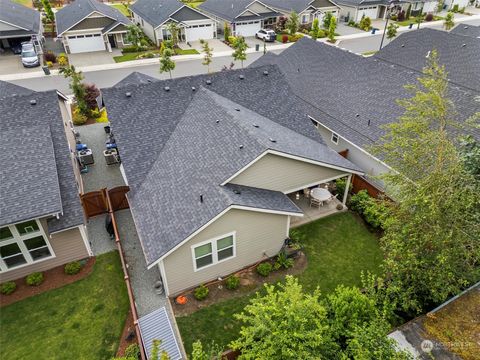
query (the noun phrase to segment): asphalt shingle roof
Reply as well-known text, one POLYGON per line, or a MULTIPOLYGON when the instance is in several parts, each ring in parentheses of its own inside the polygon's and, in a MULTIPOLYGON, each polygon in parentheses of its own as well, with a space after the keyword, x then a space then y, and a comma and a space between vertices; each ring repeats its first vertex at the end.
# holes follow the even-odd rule
POLYGON ((245 16, 246 17, 236 18, 241 14, 246 11, 248 6, 254 1, 250 0, 208 0, 200 4, 198 8, 225 20, 233 22, 235 21, 248 20, 255 18, 260 19, 267 17, 276 16, 280 16, 281 14, 274 12, 263 14, 259 14, 260 16, 249 17, 245 16))
POLYGON ((114 85, 116 86, 137 85, 150 83, 153 82, 159 81, 159 79, 157 79, 148 75, 144 74, 140 72, 134 71, 114 85))
POLYGON ((480 39, 458 35, 442 31, 425 28, 416 31, 404 33, 387 45, 374 55, 375 58, 408 68, 416 71, 421 72, 425 64, 425 58, 433 48, 437 50, 440 62, 445 65, 450 82, 480 92, 480 39))
MULTIPOLYGON (((419 72, 372 58, 365 58, 341 49, 305 38, 303 38, 277 56, 262 57, 251 65, 252 67, 268 64, 277 64, 297 96, 328 115, 311 116, 329 128, 358 146, 365 147, 378 141, 385 133, 382 125, 393 122, 404 112, 396 103, 397 99, 411 96, 403 87, 408 84, 416 84, 419 72)), ((453 85, 449 89, 449 95, 455 104, 459 120, 464 120, 480 110, 479 93, 453 85)), ((480 140, 480 130, 471 130, 473 135, 480 140)))
POLYGON ((8 82, 2 81, 0 81, 0 99, 1 99, 8 96, 19 95, 31 94, 33 91, 24 87, 13 84, 8 82))
POLYGON ((0 0, 0 21, 3 21, 25 29, 28 32, 32 34, 38 34, 40 26, 40 13, 36 10, 27 7, 9 0, 0 0))
POLYGON ((131 23, 129 19, 123 15, 120 11, 113 7, 99 2, 95 0, 77 0, 59 10, 55 15, 56 21, 57 33, 60 35, 82 20, 93 12, 97 12, 115 20, 123 24, 127 25, 131 23))
POLYGON ((177 0, 138 0, 130 6, 130 9, 155 28, 162 24, 169 19, 170 15, 177 11, 185 5, 181 2, 177 0))
POLYGON ((476 26, 468 24, 462 23, 461 23, 456 26, 449 32, 452 34, 461 35, 476 38, 480 38, 480 26, 476 26))
POLYGON ((51 215, 53 210, 63 212, 59 219, 51 217, 48 221, 49 232, 54 232, 83 224, 83 211, 80 203, 64 128, 58 102, 58 97, 55 91, 31 93, 17 96, 7 96, 0 101, 0 133, 2 137, 0 144, 2 163, 0 187, 2 200, 1 205, 1 225, 42 216, 51 215), (30 100, 36 100, 36 104, 32 105, 30 100))
POLYGON ((155 82, 148 84, 130 84, 102 90, 122 157, 122 163, 130 186, 129 201, 148 265, 155 261, 199 228, 231 205, 236 205, 292 212, 301 212, 283 193, 268 190, 219 185, 239 170, 269 149, 299 156, 356 171, 361 170, 326 146, 306 114, 318 111, 296 98, 290 90, 284 78, 274 65, 259 69, 248 69, 155 82), (199 199, 203 194, 203 204, 199 199))
POLYGON ((267 5, 276 9, 280 9, 290 11, 295 11, 298 13, 306 9, 308 6, 312 1, 313 0, 262 0, 263 3, 267 5))

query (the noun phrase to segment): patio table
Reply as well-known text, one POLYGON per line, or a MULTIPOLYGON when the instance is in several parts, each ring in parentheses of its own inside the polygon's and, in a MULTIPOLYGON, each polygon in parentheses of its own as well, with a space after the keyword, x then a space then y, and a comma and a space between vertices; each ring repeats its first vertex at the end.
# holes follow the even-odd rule
POLYGON ((332 196, 332 195, 327 189, 321 188, 315 188, 311 190, 310 194, 313 198, 322 202, 329 200, 332 196))

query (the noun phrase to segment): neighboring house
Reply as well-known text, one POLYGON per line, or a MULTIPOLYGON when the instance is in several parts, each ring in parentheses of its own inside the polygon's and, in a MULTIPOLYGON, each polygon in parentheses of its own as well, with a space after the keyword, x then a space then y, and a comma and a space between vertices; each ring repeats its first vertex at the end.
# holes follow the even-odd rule
POLYGON ((40 13, 36 10, 32 9, 9 0, 0 0, 0 55, 2 50, 7 50, 20 43, 26 41, 34 40, 38 50, 39 40, 41 39, 43 30, 42 24, 40 18, 40 13))
MULTIPOLYGON (((418 51, 417 66, 409 68, 381 60, 383 49, 377 57, 366 58, 347 51, 304 38, 278 55, 268 53, 250 66, 261 66, 267 64, 276 64, 284 74, 292 89, 299 98, 315 106, 321 113, 317 115, 308 115, 316 124, 323 139, 331 148, 339 152, 347 152, 347 158, 361 168, 367 175, 367 179, 380 187, 384 186, 375 177, 392 169, 372 153, 371 146, 378 143, 386 132, 384 125, 395 121, 405 111, 396 103, 398 99, 411 96, 403 86, 410 84, 415 84, 425 62, 426 50, 418 51)), ((447 69, 458 61, 459 67, 466 74, 471 74, 470 82, 452 83, 449 89, 449 96, 455 104, 458 121, 463 122, 475 113, 480 111, 478 84, 478 57, 473 55, 460 45, 466 42, 466 37, 450 35, 456 39, 458 49, 445 49, 457 56, 453 58, 439 47, 440 61, 452 61, 451 65, 447 65, 447 69)), ((384 48, 387 52, 389 45, 396 49, 396 55, 400 61, 403 57, 402 51, 413 46, 423 50, 427 44, 433 48, 435 44, 422 41, 422 32, 436 31, 425 29, 400 36, 384 48), (403 36, 415 35, 415 41, 405 42, 405 48, 400 45, 404 43, 403 36)), ((475 138, 480 139, 480 131, 472 128, 471 133, 475 138)), ((460 134, 461 129, 452 129, 456 134, 460 134)))
POLYGON ((266 0, 262 1, 287 17, 294 11, 299 15, 300 24, 311 24, 316 17, 321 22, 326 13, 329 12, 337 18, 340 10, 340 7, 330 0, 266 0))
POLYGON ((462 23, 461 23, 457 25, 450 31, 451 34, 460 35, 480 39, 480 26, 476 26, 468 24, 462 23))
POLYGON ((62 122, 61 107, 57 91, 35 92, 0 81, 0 162, 2 166, 0 172, 0 196, 1 200, 0 217, 0 283, 23 277, 33 272, 46 270, 76 260, 87 258, 92 255, 86 233, 84 218, 75 178, 72 160, 68 152, 69 146, 64 128, 69 125, 62 122))
POLYGON ((260 69, 256 68, 176 79, 169 81, 144 81, 145 77, 136 75, 141 82, 135 85, 133 77, 115 87, 102 90, 109 117, 122 157, 122 172, 131 190, 127 195, 148 268, 159 267, 167 295, 172 296, 184 290, 229 274, 278 253, 289 233, 291 217, 302 217, 303 211, 290 199, 303 189, 340 178, 350 179, 352 174, 362 174, 359 168, 326 146, 306 114, 317 114, 316 108, 295 98, 283 76, 275 66, 267 66, 260 69), (131 118, 135 118, 136 127, 132 128, 131 118))
POLYGON ((458 8, 461 9, 466 7, 470 5, 470 0, 445 0, 444 3, 444 8, 448 10, 452 9, 454 6, 458 5, 458 8))
POLYGON ((129 44, 126 38, 127 30, 127 26, 131 24, 130 20, 126 17, 118 10, 113 7, 99 2, 95 0, 77 0, 55 13, 57 36, 61 37, 66 52, 70 54, 99 51, 107 51, 111 52, 113 48, 121 48, 129 44))
POLYGON ((177 24, 179 31, 178 37, 180 42, 189 42, 196 41, 201 39, 206 40, 212 39, 216 37, 216 22, 211 18, 177 0, 138 0, 130 6, 134 23, 141 27, 145 34, 158 46, 162 41, 171 39, 171 34, 167 26, 172 22, 177 24))
POLYGON ((236 36, 240 35, 246 37, 255 35, 257 31, 263 28, 273 28, 279 18, 282 14, 263 2, 256 0, 207 0, 197 8, 211 16, 217 21, 218 32, 223 32, 225 24, 230 28, 232 35, 236 36))

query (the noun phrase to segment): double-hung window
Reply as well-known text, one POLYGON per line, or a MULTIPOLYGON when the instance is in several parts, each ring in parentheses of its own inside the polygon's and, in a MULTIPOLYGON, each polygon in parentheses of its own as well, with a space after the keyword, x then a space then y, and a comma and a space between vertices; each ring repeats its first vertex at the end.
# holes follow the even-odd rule
POLYGON ((201 243, 192 246, 192 252, 195 272, 196 271, 226 260, 235 257, 235 232, 232 232, 201 243))
POLYGON ((32 263, 54 256, 53 252, 40 224, 37 219, 28 221, 0 228, 0 271, 6 271, 16 267, 32 263))

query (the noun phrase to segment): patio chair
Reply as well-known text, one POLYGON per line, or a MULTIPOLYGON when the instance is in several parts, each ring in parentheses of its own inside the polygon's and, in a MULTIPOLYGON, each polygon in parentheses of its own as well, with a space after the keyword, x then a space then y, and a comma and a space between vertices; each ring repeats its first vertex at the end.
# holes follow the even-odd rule
POLYGON ((303 193, 305 197, 305 198, 309 198, 310 196, 310 189, 308 188, 304 189, 303 188, 303 193))
POLYGON ((322 205, 323 207, 323 203, 321 201, 314 198, 311 198, 310 201, 310 207, 314 206, 315 207, 320 207, 322 205))

